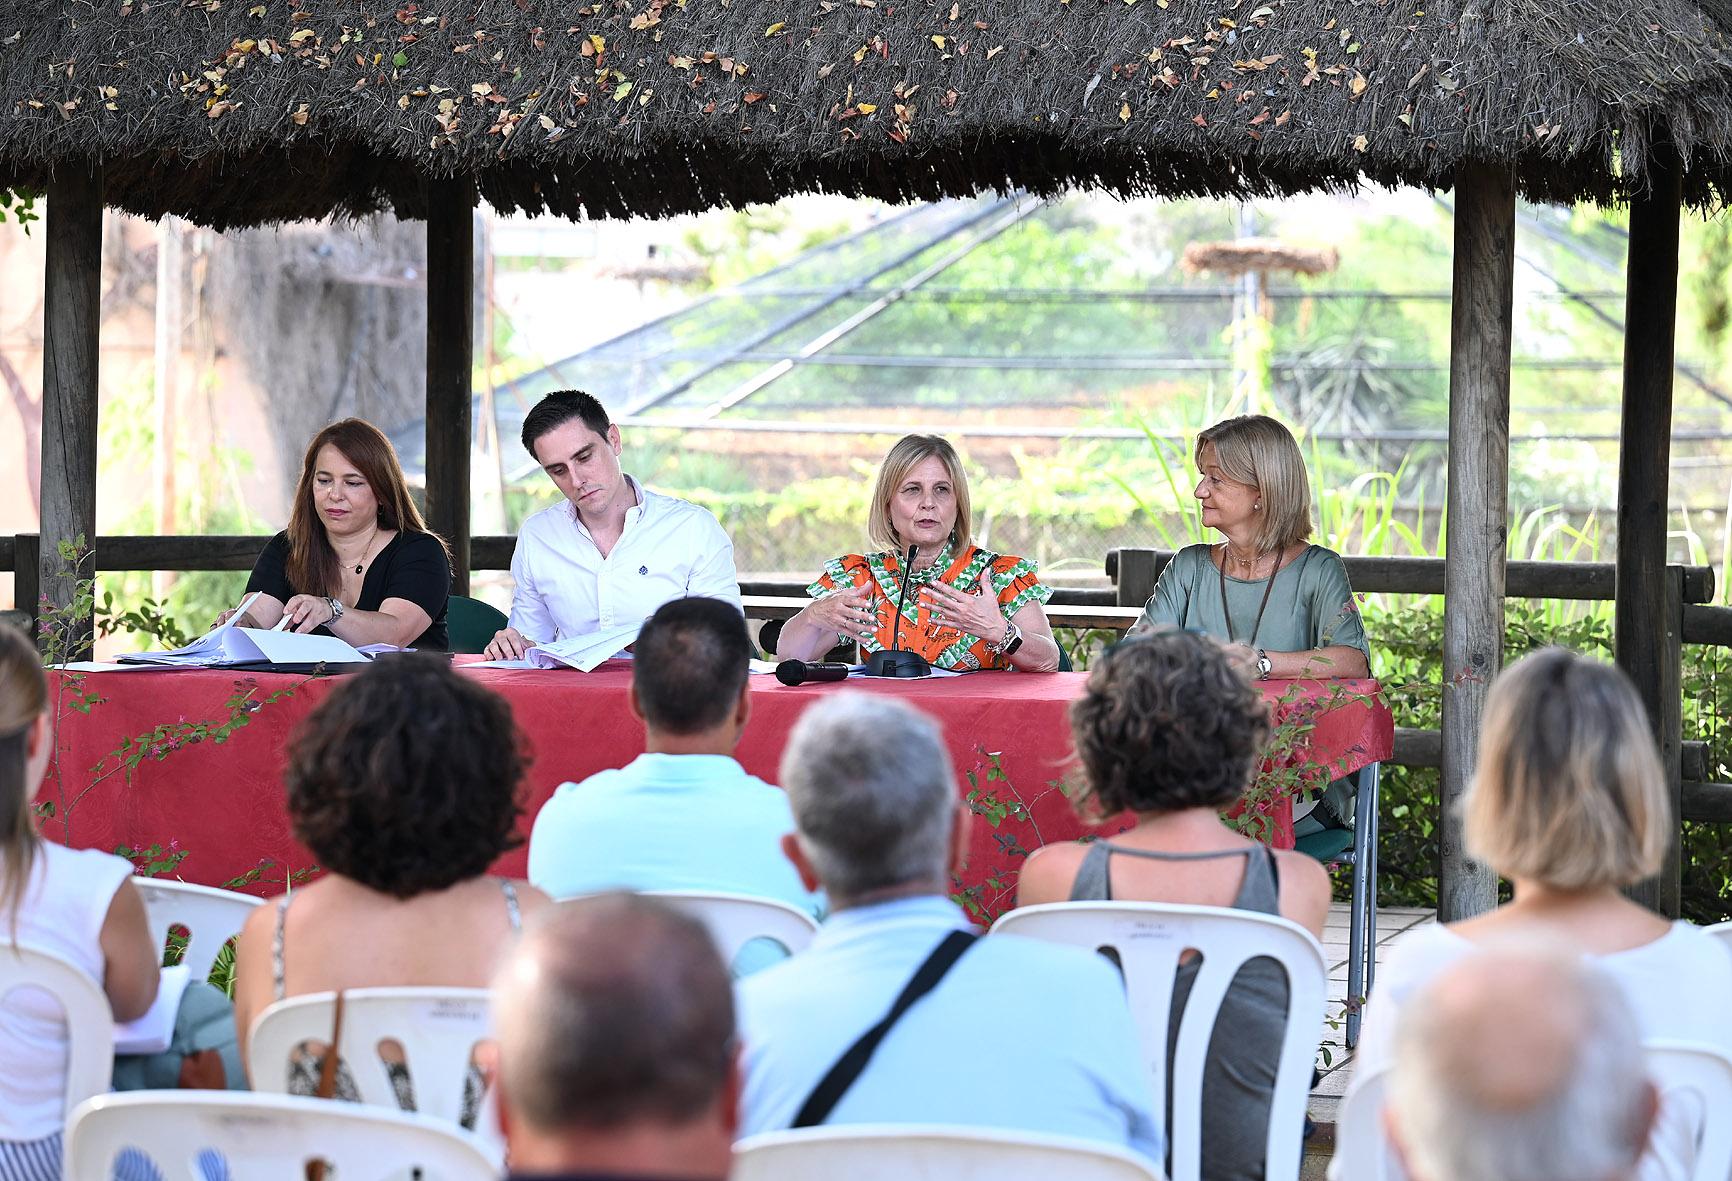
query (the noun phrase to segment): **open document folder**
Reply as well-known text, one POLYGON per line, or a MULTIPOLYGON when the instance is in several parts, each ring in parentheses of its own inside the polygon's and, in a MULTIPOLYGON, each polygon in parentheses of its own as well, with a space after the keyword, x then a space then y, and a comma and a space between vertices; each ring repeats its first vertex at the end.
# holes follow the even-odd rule
MULTIPOLYGON (((240 627, 231 619, 184 648, 117 656, 117 661, 171 667, 205 667, 266 662, 277 664, 317 664, 365 663, 371 657, 337 637, 240 627)), ((239 618, 251 603, 250 597, 233 618, 239 618)))
POLYGON ((478 662, 467 667, 532 668, 552 669, 569 667, 588 672, 620 653, 635 640, 642 626, 641 621, 529 648, 522 659, 478 662))

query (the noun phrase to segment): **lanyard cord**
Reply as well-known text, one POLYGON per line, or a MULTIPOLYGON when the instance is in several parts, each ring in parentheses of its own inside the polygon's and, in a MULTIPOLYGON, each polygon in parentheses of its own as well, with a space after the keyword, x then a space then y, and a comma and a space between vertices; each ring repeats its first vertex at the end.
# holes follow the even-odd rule
MULTIPOLYGON (((1244 642, 1250 647, 1255 647, 1257 635, 1272 591, 1273 583, 1280 570, 1279 554, 1276 565, 1269 575, 1250 639, 1244 642)), ((1233 623, 1226 592, 1225 559, 1225 549, 1223 549, 1222 562, 1218 569, 1219 588, 1223 613, 1226 622, 1229 642, 1233 641, 1233 623)))

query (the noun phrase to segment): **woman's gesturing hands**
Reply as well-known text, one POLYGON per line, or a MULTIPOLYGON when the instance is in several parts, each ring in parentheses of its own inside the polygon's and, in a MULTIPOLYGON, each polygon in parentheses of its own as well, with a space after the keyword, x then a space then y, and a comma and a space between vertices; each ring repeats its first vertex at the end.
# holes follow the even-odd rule
POLYGON ((997 643, 1005 636, 1006 621, 1000 609, 997 596, 992 587, 990 571, 983 570, 973 591, 963 591, 938 581, 927 584, 923 590, 932 619, 938 625, 979 637, 990 643, 997 643))
POLYGON ((870 638, 880 622, 877 609, 872 605, 876 590, 870 586, 855 586, 816 600, 805 609, 809 621, 847 637, 862 639, 870 638))

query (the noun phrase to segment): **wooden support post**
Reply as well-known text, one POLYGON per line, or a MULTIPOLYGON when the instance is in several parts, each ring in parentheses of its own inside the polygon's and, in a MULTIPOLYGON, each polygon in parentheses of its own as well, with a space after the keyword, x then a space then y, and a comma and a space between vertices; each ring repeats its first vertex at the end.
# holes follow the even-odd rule
POLYGON ((41 605, 39 600, 41 566, 40 561, 39 534, 19 534, 14 539, 14 598, 16 607, 27 614, 30 622, 30 636, 37 639, 41 605))
MULTIPOLYGON (((58 608, 71 604, 80 570, 61 559, 59 543, 81 539, 93 546, 96 534, 96 504, 101 247, 103 204, 101 176, 69 167, 52 177, 46 191, 45 238, 43 427, 41 475, 40 588, 58 608)), ((75 658, 86 651, 92 635, 88 620, 63 650, 75 658)))
POLYGON ((1457 170, 1455 207, 1448 468, 1442 728, 1441 847, 1439 919, 1450 922, 1490 910, 1496 903, 1496 875, 1471 860, 1464 850, 1458 802, 1467 788, 1475 758, 1480 717, 1489 685, 1502 663, 1507 538, 1508 450, 1515 230, 1515 194, 1512 174, 1495 167, 1471 163, 1457 170))
MULTIPOLYGON (((1667 520, 1682 179, 1682 169, 1670 145, 1656 144, 1649 163, 1649 189, 1632 201, 1627 266, 1626 323, 1619 470, 1614 641, 1617 663, 1630 675, 1647 708, 1670 780, 1675 805, 1679 804, 1680 684, 1675 670, 1682 621, 1672 615, 1673 581, 1666 566, 1667 520)), ((1661 875, 1632 889, 1632 897, 1674 918, 1679 914, 1679 832, 1674 829, 1668 863, 1661 875)))
POLYGON ((427 233, 426 456, 426 502, 429 527, 444 537, 450 549, 453 569, 452 594, 468 595, 470 582, 470 495, 474 289, 473 242, 474 184, 466 178, 429 181, 427 233))

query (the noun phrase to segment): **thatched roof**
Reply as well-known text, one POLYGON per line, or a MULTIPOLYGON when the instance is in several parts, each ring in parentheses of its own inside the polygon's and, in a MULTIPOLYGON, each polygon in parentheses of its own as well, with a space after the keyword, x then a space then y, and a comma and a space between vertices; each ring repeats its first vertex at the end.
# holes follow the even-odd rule
POLYGON ((903 200, 1018 186, 1042 194, 1080 183, 1126 194, 1265 194, 1378 182, 1446 188, 1465 159, 1508 163, 1532 198, 1618 200, 1643 181, 1651 144, 1670 138, 1688 159, 1687 199, 1706 205, 1732 176, 1732 0, 745 0, 404 0, 400 7, 347 0, 14 0, 0 11, 0 185, 40 186, 49 169, 102 159, 110 203, 147 216, 170 211, 218 227, 379 209, 422 215, 426 178, 471 173, 496 208, 600 215, 667 214, 821 189, 903 200))

